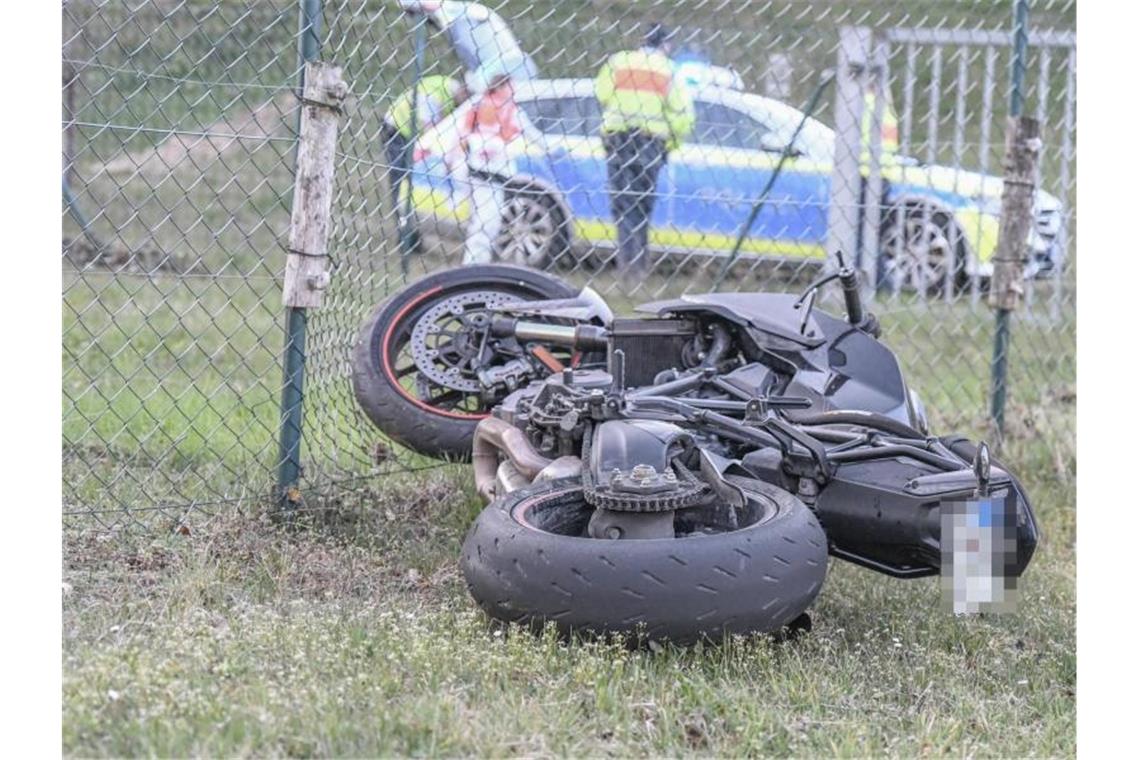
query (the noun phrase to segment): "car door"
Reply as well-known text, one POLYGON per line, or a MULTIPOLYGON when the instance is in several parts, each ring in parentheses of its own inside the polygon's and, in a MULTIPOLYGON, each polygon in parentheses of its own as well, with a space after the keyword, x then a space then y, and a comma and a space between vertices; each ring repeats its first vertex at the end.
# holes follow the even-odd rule
MULTIPOLYGON (((562 119, 567 133, 574 137, 569 147, 575 173, 575 185, 564 191, 575 218, 576 231, 579 239, 608 246, 617 243, 616 225, 611 212, 606 156, 601 136, 602 115, 600 106, 593 93, 593 81, 588 84, 589 95, 579 86, 574 97, 563 101, 562 119)), ((675 247, 675 228, 672 219, 674 188, 667 164, 658 177, 656 190, 657 198, 650 220, 650 244, 652 248, 675 247)))
MULTIPOLYGON (((671 220, 683 240, 692 241, 690 247, 720 251, 731 250, 742 227, 778 165, 781 149, 770 126, 745 110, 709 99, 696 99, 694 132, 673 157, 672 178, 675 186, 671 220)), ((790 156, 747 233, 743 250, 759 254, 797 257, 821 255, 826 233, 827 173, 809 161, 790 156)))
POLYGON ((544 135, 547 145, 542 156, 528 152, 530 170, 538 175, 550 174, 570 211, 576 235, 583 240, 599 241, 612 237, 605 227, 610 221, 604 153, 600 137, 601 114, 597 101, 591 94, 571 93, 539 96, 520 100, 520 105, 533 123, 544 135))

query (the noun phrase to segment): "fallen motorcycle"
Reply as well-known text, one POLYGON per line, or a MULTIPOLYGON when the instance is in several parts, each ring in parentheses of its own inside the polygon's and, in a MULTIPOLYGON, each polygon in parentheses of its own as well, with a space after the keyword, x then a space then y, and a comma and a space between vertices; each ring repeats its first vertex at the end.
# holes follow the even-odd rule
POLYGON ((364 412, 391 439, 428 456, 471 461, 478 493, 488 504, 468 531, 460 560, 470 593, 491 617, 539 626, 552 621, 562 631, 624 632, 681 642, 733 633, 773 631, 800 617, 820 592, 830 555, 899 579, 938 574, 943 564, 943 519, 956 504, 984 498, 1009 504, 1009 541, 1001 574, 1019 577, 1036 549, 1038 530, 1028 497, 1016 478, 988 457, 988 449, 961 436, 932 436, 919 398, 907 387, 895 355, 879 340, 880 326, 861 304, 856 273, 841 264, 839 270, 816 281, 801 295, 753 293, 693 295, 642 305, 639 318, 618 318, 592 289, 577 290, 550 275, 511 266, 487 265, 441 271, 409 285, 379 305, 363 326, 354 356, 354 392, 364 412), (835 280, 842 288, 847 314, 842 320, 814 307, 822 288, 835 280))

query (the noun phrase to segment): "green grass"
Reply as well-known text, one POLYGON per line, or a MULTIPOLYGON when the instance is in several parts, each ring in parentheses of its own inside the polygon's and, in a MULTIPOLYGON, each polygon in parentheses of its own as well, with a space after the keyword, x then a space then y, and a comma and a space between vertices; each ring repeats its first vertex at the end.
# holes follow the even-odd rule
POLYGON ((465 529, 477 508, 466 473, 453 467, 427 475, 392 478, 335 507, 315 511, 294 531, 276 527, 247 506, 183 534, 141 537, 69 529, 64 536, 64 751, 68 756, 395 755, 674 755, 691 751, 716 755, 1071 756, 1075 740, 1073 487, 1045 472, 1027 472, 1045 537, 1023 585, 1020 610, 1013 616, 959 619, 940 611, 937 581, 895 581, 837 562, 813 611, 815 631, 789 643, 758 637, 694 648, 629 651, 615 644, 542 636, 490 626, 467 596, 455 562, 465 529))
MULTIPOLYGON (((63 293, 64 751, 68 756, 183 755, 744 755, 1070 755, 1074 754, 1075 312, 1067 302, 1057 322, 1046 319, 1048 288, 1014 327, 1007 438, 1002 452, 1035 497, 1045 537, 1027 577, 1020 613, 1006 617, 958 620, 940 611, 935 581, 894 581, 836 562, 815 609, 812 635, 782 644, 763 637, 685 650, 629 651, 620 646, 494 629, 467 598, 455 558, 478 507, 465 468, 407 473, 407 459, 373 462, 377 433, 363 422, 351 398, 345 361, 361 318, 399 277, 379 172, 378 120, 392 93, 410 84, 411 39, 387 2, 326 2, 327 55, 345 66, 354 95, 343 121, 334 223, 335 286, 310 326, 304 451, 306 512, 301 526, 285 531, 263 517, 276 463, 282 320, 279 278, 288 223, 294 102, 277 90, 295 82, 296 3, 189 1, 172 14, 152 3, 138 9, 87 3, 65 9, 65 58, 89 60, 76 91, 76 121, 113 127, 77 126, 74 189, 120 275, 84 261, 74 244, 63 293), (192 136, 201 131, 242 132, 246 137, 207 143, 192 136), (168 130, 190 132, 181 151, 168 130)), ((857 2, 840 11, 821 1, 727 6, 710 15, 708 3, 509 3, 495 4, 550 75, 589 75, 650 16, 702 32, 718 61, 736 66, 755 90, 770 50, 791 52, 795 71, 791 102, 802 102, 820 70, 832 65, 835 25, 843 21, 997 28, 1008 23, 1008 3, 857 2)), ((936 430, 988 436, 986 412, 993 318, 984 304, 921 304, 905 299, 874 306, 913 386, 925 397, 936 430)), ((591 281, 624 313, 637 301, 709 286, 714 268, 691 266, 652 276, 632 295, 605 277, 591 281)), ((728 287, 799 287, 805 276, 774 278, 742 262, 728 287)), ((1071 29, 1074 4, 1058 0, 1034 8, 1035 26, 1071 29)), ((1062 109, 1063 61, 1052 60, 1047 122, 1056 131, 1062 109)), ((966 89, 966 145, 978 142, 980 88, 966 89)), ((940 101, 941 160, 950 161, 954 97, 940 101)), ((447 244, 412 262, 412 275, 458 259, 447 244)), ((455 64, 432 38, 429 71, 455 64)), ((1056 149, 1042 167, 1046 190, 1059 181, 1056 149)), ((931 69, 923 58, 915 91, 924 93, 931 69)), ((82 237, 74 218, 64 217, 65 239, 82 237)), ((919 110, 913 140, 926 140, 927 122, 919 110)), ((946 61, 942 88, 948 93, 953 62, 946 61)))
MULTIPOLYGON (((1017 616, 958 620, 941 611, 936 581, 894 581, 834 562, 808 637, 782 644, 762 637, 685 650, 628 651, 617 645, 495 630, 468 599, 457 566, 459 544, 478 508, 466 468, 448 467, 424 473, 401 473, 402 462, 373 465, 366 455, 379 436, 361 422, 351 401, 343 359, 355 333, 348 316, 365 309, 375 285, 360 281, 316 334, 306 430, 307 512, 296 530, 278 528, 264 517, 275 452, 280 333, 275 282, 88 273, 69 279, 64 298, 65 508, 72 511, 64 530, 64 748, 67 755, 361 755, 707 754, 1064 756, 1074 754, 1074 332, 1071 312, 1058 325, 1024 318, 1015 324, 1009 434, 1003 453, 1034 495, 1045 538, 1026 580, 1017 616), (330 488, 317 476, 327 472, 372 475, 345 488, 330 488)), ((937 430, 984 434, 992 319, 984 306, 924 304, 904 300, 875 306, 912 382, 926 398, 937 430)), ((680 278, 697 290, 708 273, 688 272, 646 282, 647 297, 680 278)), ((609 295, 624 312, 633 301, 611 287, 609 295)), ((754 285, 752 275, 736 273, 733 288, 754 285)))
POLYGON ((139 507, 250 496, 247 489, 266 482, 273 461, 280 381, 279 355, 282 338, 274 297, 277 292, 274 281, 200 280, 191 278, 118 276, 99 271, 65 277, 63 407, 65 510, 115 510, 129 504, 139 507))
MULTIPOLYGON (((1016 325, 1009 435, 1004 452, 1035 498, 1045 537, 1026 580, 1017 616, 958 620, 941 611, 936 581, 895 581, 836 562, 814 612, 816 630, 798 641, 779 643, 763 637, 686 650, 628 651, 617 645, 494 630, 467 597, 455 560, 465 531, 478 509, 466 468, 451 467, 418 474, 400 474, 401 462, 372 465, 365 455, 378 436, 359 422, 342 363, 355 331, 327 323, 315 347, 305 454, 310 473, 350 471, 373 476, 336 490, 311 477, 303 526, 286 531, 263 518, 275 453, 279 331, 275 283, 88 272, 69 281, 65 295, 65 507, 73 512, 64 529, 64 748, 67 755, 507 755, 563 754, 984 755, 1071 755, 1074 751, 1074 333, 1071 313, 1060 325, 1021 319, 1016 325)), ((876 307, 913 383, 928 400, 937 430, 984 434, 991 318, 984 307, 903 302, 876 307)), ((338 317, 364 309, 371 284, 359 284, 338 317)), ((649 294, 674 283, 660 277, 645 284, 649 294)), ((703 281, 699 272, 684 275, 695 290, 703 281)), ((753 280, 738 273, 733 287, 747 287, 753 280)), ((632 301, 610 290, 619 310, 632 301)))

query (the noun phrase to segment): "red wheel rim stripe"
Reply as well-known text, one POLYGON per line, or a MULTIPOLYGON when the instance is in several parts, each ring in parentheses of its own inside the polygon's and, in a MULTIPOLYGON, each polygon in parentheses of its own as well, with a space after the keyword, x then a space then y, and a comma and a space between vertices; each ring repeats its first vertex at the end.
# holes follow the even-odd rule
POLYGON ((475 414, 452 412, 436 408, 413 396, 404 389, 395 376, 394 370, 390 357, 390 340, 395 328, 410 310, 429 297, 441 291, 443 286, 437 286, 414 299, 403 307, 389 325, 383 337, 381 349, 381 361, 384 372, 395 389, 411 403, 427 412, 454 419, 482 419, 490 415, 486 413, 475 414))

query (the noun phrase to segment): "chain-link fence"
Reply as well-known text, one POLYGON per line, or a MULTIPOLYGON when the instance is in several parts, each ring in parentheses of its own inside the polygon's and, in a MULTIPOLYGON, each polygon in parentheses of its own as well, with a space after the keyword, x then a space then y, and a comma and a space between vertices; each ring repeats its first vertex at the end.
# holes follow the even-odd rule
MULTIPOLYGON (((939 3, 922 0, 625 2, 617 0, 470 3, 379 0, 154 0, 133 3, 67 0, 63 4, 64 511, 110 524, 183 520, 188 513, 271 496, 278 465, 284 323, 281 290, 293 188, 302 38, 311 35, 319 59, 341 65, 350 93, 340 120, 332 216, 331 279, 322 307, 309 315, 305 355, 302 494, 347 489, 424 463, 389 445, 358 409, 350 385, 350 356, 360 322, 386 293, 423 273, 463 262, 476 177, 454 155, 457 114, 413 117, 418 147, 400 202, 392 195, 388 120, 394 102, 418 80, 443 74, 480 91, 496 62, 513 61, 514 99, 540 137, 511 152, 493 251, 502 258, 538 266, 602 292, 618 312, 661 296, 706 290, 799 290, 818 272, 838 239, 878 288, 873 308, 939 429, 986 434, 995 318, 984 297, 997 235, 1003 144, 1011 92, 1013 6, 1010 1, 939 3), (693 126, 659 171, 647 235, 649 268, 642 276, 626 277, 609 197, 595 76, 614 52, 638 48, 651 22, 666 26, 674 76, 685 84, 693 105, 693 126), (851 35, 865 40, 859 80, 870 94, 846 130, 871 149, 844 175, 836 159, 842 93, 832 80, 851 35)), ((1031 6, 1023 111, 1040 120, 1043 144, 1025 307, 1013 316, 1006 435, 1021 456, 1044 458, 1064 476, 1073 471, 1075 383, 1075 1, 1037 0, 1031 6)))

